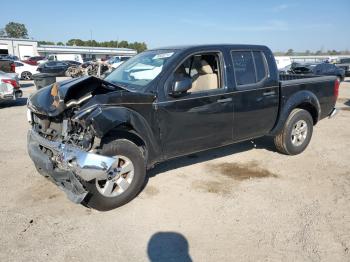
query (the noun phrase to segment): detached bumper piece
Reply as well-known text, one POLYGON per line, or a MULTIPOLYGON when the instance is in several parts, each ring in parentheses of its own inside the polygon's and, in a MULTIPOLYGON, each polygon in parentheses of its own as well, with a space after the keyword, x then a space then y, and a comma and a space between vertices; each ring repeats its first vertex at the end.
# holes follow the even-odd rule
POLYGON ((103 178, 107 179, 107 175, 117 159, 83 151, 73 146, 54 141, 47 140, 31 129, 28 133, 28 152, 39 173, 52 181, 65 192, 70 200, 76 203, 81 203, 87 194, 87 192, 82 185, 81 180, 90 181, 96 178, 103 179, 103 178), (49 154, 45 153, 49 150, 49 154))
POLYGON ((332 118, 338 113, 338 109, 337 108, 333 108, 331 112, 328 117, 328 118, 332 118))

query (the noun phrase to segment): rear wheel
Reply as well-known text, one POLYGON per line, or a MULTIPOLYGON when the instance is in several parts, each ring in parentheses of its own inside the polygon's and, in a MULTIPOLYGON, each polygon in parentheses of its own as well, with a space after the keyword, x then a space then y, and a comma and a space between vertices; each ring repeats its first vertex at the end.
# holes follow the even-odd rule
POLYGON ((26 80, 31 80, 32 78, 32 73, 28 72, 29 71, 25 71, 21 73, 21 79, 26 80))
POLYGON ((112 179, 97 179, 85 183, 85 186, 89 192, 84 204, 92 208, 102 211, 110 210, 116 208, 125 204, 134 198, 140 191, 145 180, 146 172, 145 162, 142 151, 137 145, 130 141, 125 139, 120 139, 109 142, 103 145, 101 155, 112 156, 117 160, 115 165, 112 170, 113 174, 112 179))
POLYGON ((309 112, 305 110, 297 108, 292 111, 289 116, 283 128, 279 134, 275 136, 274 140, 277 150, 282 153, 289 155, 295 155, 300 153, 304 151, 308 145, 311 139, 313 130, 313 120, 309 112))

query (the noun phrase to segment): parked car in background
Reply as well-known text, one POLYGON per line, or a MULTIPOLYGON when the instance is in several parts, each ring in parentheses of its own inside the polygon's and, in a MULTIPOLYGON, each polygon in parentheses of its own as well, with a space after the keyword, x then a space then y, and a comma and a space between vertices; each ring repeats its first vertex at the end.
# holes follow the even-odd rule
POLYGON ((38 73, 37 70, 38 66, 33 65, 29 64, 19 61, 14 61, 15 67, 15 72, 19 75, 20 79, 25 80, 30 80, 32 79, 32 75, 38 73))
POLYGON ((13 61, 12 60, 4 59, 0 59, 0 71, 7 73, 15 73, 15 65, 13 61))
POLYGON ((143 187, 146 176, 146 170, 163 161, 197 152, 263 136, 273 136, 277 151, 287 155, 298 155, 306 149, 311 139, 314 127, 321 119, 334 116, 338 110, 334 109, 339 90, 339 81, 334 76, 323 76, 279 75, 272 51, 266 47, 251 45, 203 45, 150 50, 141 53, 122 64, 104 79, 86 76, 45 87, 32 95, 28 102, 28 121, 31 126, 28 136, 28 152, 39 173, 53 182, 73 201, 100 210, 109 210, 123 205, 135 197, 143 187))
POLYGON ((23 94, 21 90, 20 91, 20 86, 18 76, 16 73, 7 73, 0 71, 0 102, 11 100, 15 100, 19 97, 22 97, 23 94))
POLYGON ((61 61, 49 61, 39 65, 37 70, 41 73, 51 73, 56 75, 57 76, 65 76, 65 73, 70 66, 69 64, 61 61))
POLYGON ((280 69, 279 68, 279 73, 282 74, 312 74, 312 67, 316 66, 313 64, 304 64, 296 62, 291 63, 291 64, 280 69))
POLYGON ((331 76, 335 76, 340 80, 338 81, 343 81, 345 77, 345 70, 336 66, 336 65, 328 63, 310 64, 306 64, 292 63, 291 67, 286 67, 278 71, 282 74, 294 74, 313 75, 311 74, 318 75, 331 76))
POLYGON ((350 76, 350 58, 340 58, 336 64, 336 66, 345 70, 345 76, 350 76))
POLYGON ((335 76, 340 80, 338 81, 343 81, 345 77, 345 70, 336 66, 336 65, 328 63, 321 63, 323 64, 319 64, 312 68, 312 72, 316 75, 320 75, 335 76))
POLYGON ((292 73, 297 74, 313 74, 313 68, 317 65, 313 64, 307 64, 303 65, 299 64, 300 65, 292 65, 291 68, 292 73))
POLYGON ((120 65, 132 57, 130 56, 115 56, 111 58, 106 62, 114 68, 116 68, 120 66, 120 65))
POLYGON ((13 55, 7 55, 9 54, 5 55, 0 55, 0 59, 11 60, 12 61, 19 60, 19 58, 18 57, 13 55))
POLYGON ((69 64, 71 66, 79 66, 83 64, 77 61, 69 60, 63 60, 62 62, 69 64))
POLYGON ((41 61, 47 59, 43 56, 32 56, 34 57, 30 57, 26 60, 23 60, 21 61, 31 65, 38 65, 39 61, 41 61))

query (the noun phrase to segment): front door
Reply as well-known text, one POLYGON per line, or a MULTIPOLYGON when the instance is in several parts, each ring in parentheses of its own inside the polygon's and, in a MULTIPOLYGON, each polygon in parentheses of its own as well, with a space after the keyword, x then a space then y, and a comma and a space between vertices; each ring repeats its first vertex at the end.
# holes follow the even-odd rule
MULTIPOLYGON (((209 53, 203 53, 190 56, 182 63, 177 68, 170 79, 176 79, 175 74, 184 74, 188 77, 192 77, 192 88, 186 92, 176 97, 167 94, 165 100, 158 103, 159 121, 161 137, 164 153, 166 158, 179 156, 223 145, 232 142, 233 106, 232 93, 228 92, 224 78, 222 54, 218 52, 211 52, 209 53)), ((168 85, 173 85, 171 80, 168 85)))

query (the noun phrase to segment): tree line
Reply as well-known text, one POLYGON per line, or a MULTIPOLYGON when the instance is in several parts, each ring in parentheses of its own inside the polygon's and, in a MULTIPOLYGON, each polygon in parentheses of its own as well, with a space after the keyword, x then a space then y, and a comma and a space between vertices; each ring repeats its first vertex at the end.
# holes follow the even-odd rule
MULTIPOLYGON (((110 41, 105 41, 99 42, 95 40, 85 40, 74 38, 69 40, 65 43, 61 42, 43 41, 38 41, 38 44, 44 45, 44 44, 48 45, 75 46, 73 45, 80 46, 100 47, 123 48, 129 48, 137 50, 137 52, 141 52, 147 50, 147 44, 144 42, 129 42, 125 40, 119 41, 112 40, 110 41)), ((0 37, 18 38, 29 39, 28 31, 25 25, 20 23, 14 22, 10 22, 4 26, 6 27, 0 29, 0 37)))
POLYGON ((39 45, 57 45, 64 46, 62 45, 73 46, 82 46, 97 47, 101 47, 122 48, 129 48, 134 49, 140 52, 147 50, 147 44, 144 42, 129 42, 124 40, 120 41, 113 40, 109 41, 105 41, 99 42, 95 40, 88 40, 74 39, 70 39, 65 43, 61 42, 43 41, 38 41, 39 45))
POLYGON ((314 51, 307 50, 303 52, 298 52, 293 50, 293 49, 289 49, 285 52, 281 51, 274 52, 274 55, 279 56, 304 56, 323 55, 350 55, 350 51, 348 50, 340 51, 334 50, 336 49, 330 50, 319 50, 312 52, 314 51))

